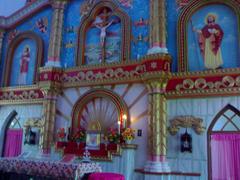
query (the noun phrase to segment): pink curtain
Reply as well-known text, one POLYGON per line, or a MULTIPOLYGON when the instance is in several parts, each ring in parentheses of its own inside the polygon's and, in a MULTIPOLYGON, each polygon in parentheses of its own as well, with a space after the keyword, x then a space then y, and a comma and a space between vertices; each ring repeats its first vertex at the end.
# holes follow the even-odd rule
POLYGON ((21 129, 8 129, 6 135, 6 137, 4 149, 4 157, 15 157, 21 154, 22 146, 23 130, 21 129))
POLYGON ((212 180, 240 180, 240 134, 234 133, 225 133, 223 134, 215 134, 211 135, 211 148, 212 168, 212 180))

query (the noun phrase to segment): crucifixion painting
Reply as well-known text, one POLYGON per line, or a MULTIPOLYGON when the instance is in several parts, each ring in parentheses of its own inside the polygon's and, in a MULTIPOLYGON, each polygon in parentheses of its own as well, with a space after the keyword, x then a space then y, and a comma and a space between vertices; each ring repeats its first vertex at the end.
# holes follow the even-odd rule
POLYGON ((118 59, 114 56, 120 56, 117 54, 120 54, 119 50, 121 31, 121 26, 120 19, 116 16, 115 16, 111 10, 107 8, 103 8, 95 17, 92 22, 86 38, 86 47, 85 57, 87 57, 87 60, 88 64, 100 63, 110 61, 115 61, 112 59, 118 59), (96 57, 98 60, 98 62, 95 62, 96 57))

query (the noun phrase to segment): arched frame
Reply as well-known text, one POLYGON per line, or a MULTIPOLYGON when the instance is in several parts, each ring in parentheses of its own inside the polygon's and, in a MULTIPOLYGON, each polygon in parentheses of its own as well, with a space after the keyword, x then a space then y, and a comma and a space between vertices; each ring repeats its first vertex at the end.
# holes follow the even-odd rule
POLYGON ((95 98, 107 98, 111 101, 113 102, 117 109, 119 117, 118 121, 120 121, 122 125, 123 123, 123 117, 122 117, 124 114, 127 115, 126 124, 127 128, 130 125, 128 108, 126 104, 121 98, 121 97, 117 95, 117 94, 110 90, 101 88, 97 88, 99 89, 94 89, 87 92, 80 97, 77 101, 72 110, 72 125, 71 132, 74 133, 74 132, 78 126, 82 111, 86 104, 95 98))
POLYGON ((0 144, 0 149, 1 157, 3 157, 4 153, 4 147, 5 143, 6 139, 5 141, 6 136, 6 132, 11 123, 17 115, 18 114, 14 109, 8 116, 4 122, 1 129, 0 144))
POLYGON ((97 3, 96 3, 89 15, 85 16, 81 21, 82 22, 80 26, 79 25, 78 34, 77 47, 76 58, 75 60, 76 66, 84 65, 85 63, 84 55, 85 49, 85 40, 87 32, 87 30, 89 27, 91 22, 95 17, 98 12, 105 7, 110 8, 113 13, 113 15, 116 15, 121 20, 122 26, 121 30, 122 34, 121 51, 120 61, 125 61, 129 59, 130 55, 130 49, 131 29, 131 25, 129 16, 124 12, 113 2, 109 0, 104 0, 97 3))
MULTIPOLYGON (((201 8, 206 6, 216 4, 220 4, 225 5, 231 8, 234 12, 236 14, 238 27, 238 34, 240 31, 240 6, 238 1, 232 0, 194 0, 190 2, 189 2, 187 6, 185 6, 179 16, 177 28, 178 32, 177 34, 178 54, 178 70, 179 72, 183 72, 188 71, 188 54, 187 49, 188 45, 187 38, 187 24, 194 13, 201 8)), ((240 42, 238 38, 238 40, 238 45, 240 42)))
POLYGON ((4 83, 5 86, 10 86, 11 70, 13 62, 14 53, 18 46, 21 42, 27 39, 30 39, 36 42, 37 49, 36 56, 36 61, 34 69, 34 82, 32 83, 36 83, 38 81, 38 77, 37 72, 38 68, 43 64, 44 50, 43 42, 41 38, 36 34, 30 31, 26 31, 28 32, 19 33, 11 42, 7 50, 7 56, 6 56, 4 72, 5 72, 4 83))
MULTIPOLYGON (((211 134, 216 133, 239 133, 240 136, 240 130, 236 131, 224 131, 223 129, 226 124, 223 127, 221 131, 215 131, 213 130, 214 126, 217 122, 221 116, 225 116, 225 114, 223 114, 229 110, 233 112, 235 114, 231 117, 233 118, 236 115, 240 117, 240 111, 233 106, 229 104, 228 104, 219 112, 217 114, 214 118, 209 127, 207 133, 207 146, 208 164, 208 179, 211 180, 212 174, 212 165, 211 160, 212 162, 211 151, 211 134)), ((230 118, 229 122, 227 122, 228 124, 231 120, 230 118)))

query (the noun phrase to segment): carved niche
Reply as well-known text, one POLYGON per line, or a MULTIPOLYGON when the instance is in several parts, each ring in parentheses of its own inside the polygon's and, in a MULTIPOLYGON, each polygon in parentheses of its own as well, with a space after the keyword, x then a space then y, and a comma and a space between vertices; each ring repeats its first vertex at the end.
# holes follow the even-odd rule
POLYGON ((118 7, 114 2, 108 0, 104 0, 91 5, 91 10, 83 14, 82 20, 78 30, 77 50, 76 61, 76 66, 85 65, 99 64, 106 63, 121 62, 129 59, 130 47, 130 39, 131 35, 130 26, 130 21, 129 16, 118 7))

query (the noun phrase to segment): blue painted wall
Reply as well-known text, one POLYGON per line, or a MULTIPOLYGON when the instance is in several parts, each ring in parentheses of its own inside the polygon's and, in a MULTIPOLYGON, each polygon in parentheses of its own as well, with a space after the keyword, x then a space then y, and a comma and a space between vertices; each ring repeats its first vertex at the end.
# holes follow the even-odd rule
POLYGON ((166 1, 167 15, 167 46, 169 54, 172 56, 172 71, 175 72, 177 71, 177 23, 178 15, 180 11, 176 3, 176 1, 172 0, 170 1, 166 1))
MULTIPOLYGON (((218 15, 218 21, 224 32, 224 37, 221 46, 222 54, 224 63, 223 68, 236 67, 240 67, 239 56, 239 40, 237 26, 237 19, 233 11, 225 5, 211 5, 200 9, 191 17, 194 28, 200 28, 204 26, 204 18, 208 12, 212 12, 218 15)), ((130 59, 135 60, 147 54, 147 51, 149 47, 149 27, 148 23, 149 17, 149 0, 131 0, 133 1, 113 0, 131 19, 131 55, 130 59)), ((81 23, 80 7, 84 1, 82 0, 73 0, 67 7, 65 11, 63 37, 61 53, 61 63, 63 67, 71 67, 75 66, 75 59, 77 43, 77 30, 81 23)), ((16 28, 17 32, 33 31, 41 37, 44 41, 44 62, 47 62, 47 54, 50 35, 50 29, 52 12, 52 8, 47 8, 27 20, 16 28), (46 32, 42 33, 36 25, 36 23, 40 19, 42 19, 46 26, 46 32)), ((177 47, 177 23, 179 14, 182 10, 175 1, 166 1, 167 15, 167 46, 169 53, 173 58, 172 67, 172 71, 176 73, 178 64, 177 55, 178 48, 177 47)), ((196 39, 196 33, 192 33, 192 26, 190 22, 187 29, 187 35, 188 47, 186 50, 188 53, 189 71, 205 70, 203 62, 196 39)), ((7 48, 10 34, 12 31, 7 32, 4 40, 3 53, 3 60, 0 65, 0 69, 3 69, 3 63, 6 57, 7 48)), ((94 42, 99 39, 99 32, 95 32, 95 39, 91 35, 91 31, 97 31, 97 29, 91 30, 86 33, 89 37, 85 43, 94 42)), ((110 26, 108 30, 119 32, 119 26, 110 26)), ((118 57, 114 59, 110 59, 108 62, 118 61, 118 57)), ((92 64, 90 61, 88 64, 92 64)), ((121 33, 119 35, 121 38, 121 33)))
MULTIPOLYGON (((118 0, 113 1, 121 8, 128 16, 129 14, 132 24, 131 28, 132 30, 131 53, 131 59, 137 59, 146 54, 149 46, 148 43, 149 28, 147 23, 140 25, 137 23, 141 17, 146 22, 149 18, 149 0, 143 0, 139 1, 137 0, 129 1, 130 5, 129 3, 124 4, 124 1, 118 0), (136 40, 141 36, 142 40, 140 41, 136 40)), ((71 67, 75 65, 75 60, 77 37, 77 30, 80 25, 81 21, 80 11, 80 7, 83 1, 76 0, 69 4, 65 12, 64 32, 63 39, 63 47, 61 53, 61 61, 63 66, 71 67)), ((112 27, 115 31, 118 27, 112 27)))
MULTIPOLYGON (((14 29, 9 30, 5 35, 3 46, 3 50, 2 59, 0 66, 0 69, 3 69, 6 58, 7 50, 8 46, 10 42, 9 38, 11 38, 11 35, 13 31, 17 31, 18 33, 28 31, 32 31, 41 37, 44 42, 44 64, 47 60, 47 55, 49 42, 50 36, 51 25, 52 9, 50 8, 46 8, 37 14, 28 19, 23 23, 19 25, 14 29), (45 32, 41 32, 41 30, 44 31, 44 28, 40 29, 38 28, 37 23, 41 18, 45 27, 46 25, 45 32)), ((11 81, 14 85, 15 84, 14 82, 18 82, 17 81, 16 79, 11 79, 11 81)), ((29 77, 28 84, 32 84, 29 82, 33 82, 29 79, 34 79, 31 77, 29 77)), ((17 71, 14 72, 20 71, 14 68, 16 68, 16 67, 13 68, 17 71)), ((31 66, 31 68, 29 65, 30 69, 35 68, 31 66)), ((1 86, 2 84, 2 78, 0 78, 1 80, 1 86)), ((3 74, 1 74, 2 76, 3 78, 3 74)))

